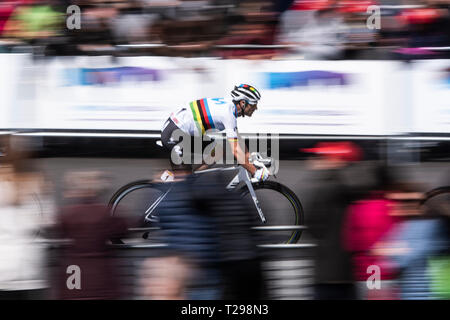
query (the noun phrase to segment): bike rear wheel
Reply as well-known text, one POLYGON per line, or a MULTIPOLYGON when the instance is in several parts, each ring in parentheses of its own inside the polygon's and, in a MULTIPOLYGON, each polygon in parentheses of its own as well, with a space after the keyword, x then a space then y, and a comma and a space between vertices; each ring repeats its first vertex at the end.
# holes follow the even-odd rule
MULTIPOLYGON (((267 239, 272 243, 294 244, 298 242, 302 234, 302 230, 304 221, 304 212, 300 201, 293 191, 278 182, 270 181, 265 181, 252 184, 267 222, 257 229, 266 230, 268 235, 267 239)), ((250 193, 246 185, 241 190, 243 197, 250 197, 250 193)))
POLYGON ((147 239, 149 235, 154 235, 157 228, 153 227, 151 222, 145 221, 146 212, 151 205, 165 192, 165 188, 161 184, 153 183, 149 180, 140 180, 128 184, 119 189, 112 197, 109 203, 110 212, 111 216, 124 218, 127 222, 130 229, 128 229, 130 238, 115 239, 111 239, 112 244, 121 244, 135 242, 139 239, 143 238, 147 239), (131 235, 140 235, 137 237, 131 235))

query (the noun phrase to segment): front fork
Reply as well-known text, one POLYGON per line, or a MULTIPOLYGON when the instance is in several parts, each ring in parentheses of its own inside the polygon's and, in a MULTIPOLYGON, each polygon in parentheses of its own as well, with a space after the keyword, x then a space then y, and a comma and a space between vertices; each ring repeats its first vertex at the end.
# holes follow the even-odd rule
MULTIPOLYGON (((237 183, 239 183, 239 181, 245 181, 246 184, 251 196, 259 215, 262 222, 266 224, 266 219, 264 215, 259 202, 257 198, 250 178, 248 172, 245 168, 241 167, 240 166, 239 171, 239 172, 237 176, 237 183)), ((234 182, 235 182, 236 177, 230 184, 229 186, 234 182)))

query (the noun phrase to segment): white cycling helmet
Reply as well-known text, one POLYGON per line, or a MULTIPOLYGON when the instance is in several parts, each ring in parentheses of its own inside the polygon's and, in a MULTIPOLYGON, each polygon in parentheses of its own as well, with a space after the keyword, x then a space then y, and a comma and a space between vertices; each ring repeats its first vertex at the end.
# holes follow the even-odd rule
POLYGON ((261 96, 258 90, 252 86, 247 84, 240 84, 239 86, 235 86, 235 88, 231 91, 231 95, 234 102, 235 101, 245 100, 250 104, 255 104, 260 100, 261 96))

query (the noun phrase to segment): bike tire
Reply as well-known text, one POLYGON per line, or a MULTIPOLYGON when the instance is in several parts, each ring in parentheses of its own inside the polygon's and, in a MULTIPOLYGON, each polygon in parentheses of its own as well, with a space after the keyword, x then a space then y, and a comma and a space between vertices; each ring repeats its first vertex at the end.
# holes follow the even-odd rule
MULTIPOLYGON (((109 202, 108 205, 111 208, 120 196, 123 193, 129 189, 137 185, 145 185, 152 184, 151 180, 140 180, 132 182, 131 182, 123 186, 114 193, 109 202)), ((110 214, 113 215, 113 213, 110 214)))
POLYGON ((423 205, 427 202, 434 198, 441 195, 446 194, 450 196, 450 186, 445 186, 443 187, 439 187, 426 192, 424 199, 421 201, 421 205, 423 205))
MULTIPOLYGON (((280 183, 273 181, 265 181, 263 182, 253 183, 252 185, 255 191, 263 189, 272 190, 277 192, 281 194, 288 199, 292 207, 292 212, 294 223, 292 226, 303 226, 304 222, 304 211, 301 202, 293 191, 288 188, 280 183)), ((302 234, 302 229, 298 230, 295 230, 291 232, 288 239, 283 243, 288 244, 294 244, 298 242, 302 234)), ((244 196, 249 193, 248 187, 245 186, 240 189, 241 194, 244 196)))
MULTIPOLYGON (((128 195, 134 191, 146 188, 151 189, 155 189, 163 192, 163 189, 159 183, 154 183, 150 180, 139 180, 127 184, 123 186, 118 190, 114 194, 111 198, 108 204, 110 215, 113 217, 117 215, 117 209, 121 201, 128 195)), ((109 240, 114 244, 124 244, 123 239, 118 238, 114 238, 109 240)))

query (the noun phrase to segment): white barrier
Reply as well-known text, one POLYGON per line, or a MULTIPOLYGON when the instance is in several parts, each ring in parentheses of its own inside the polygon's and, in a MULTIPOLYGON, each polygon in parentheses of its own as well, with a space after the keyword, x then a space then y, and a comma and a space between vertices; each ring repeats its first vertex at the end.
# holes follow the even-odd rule
POLYGON ((230 61, 231 66, 227 75, 227 87, 231 87, 235 83, 247 79, 262 90, 262 100, 258 111, 252 119, 242 119, 241 127, 250 132, 295 133, 309 134, 374 135, 390 134, 389 128, 385 126, 384 117, 387 110, 386 100, 389 92, 384 85, 385 78, 390 75, 389 71, 397 65, 391 62, 350 61, 230 61))
POLYGON ((21 94, 20 77, 23 73, 26 62, 30 58, 24 54, 0 54, 0 128, 13 128, 16 124, 20 123, 24 115, 15 107, 17 99, 21 94))
POLYGON ((450 133, 450 60, 435 60, 433 61, 419 61, 415 62, 411 74, 412 85, 411 86, 412 100, 411 112, 413 116, 412 119, 413 124, 411 130, 413 132, 450 133))
POLYGON ((332 135, 386 135, 413 132, 450 132, 449 73, 450 61, 444 60, 419 62, 408 65, 393 61, 307 61, 289 60, 275 61, 221 60, 209 58, 127 57, 113 59, 107 56, 99 57, 60 57, 40 62, 31 63, 31 57, 24 55, 0 55, 0 67, 4 72, 0 73, 0 128, 114 130, 123 130, 131 132, 138 130, 160 130, 161 124, 172 111, 186 105, 189 101, 203 97, 227 97, 235 84, 248 82, 259 88, 262 94, 262 99, 253 118, 238 119, 241 133, 327 134, 332 135))

